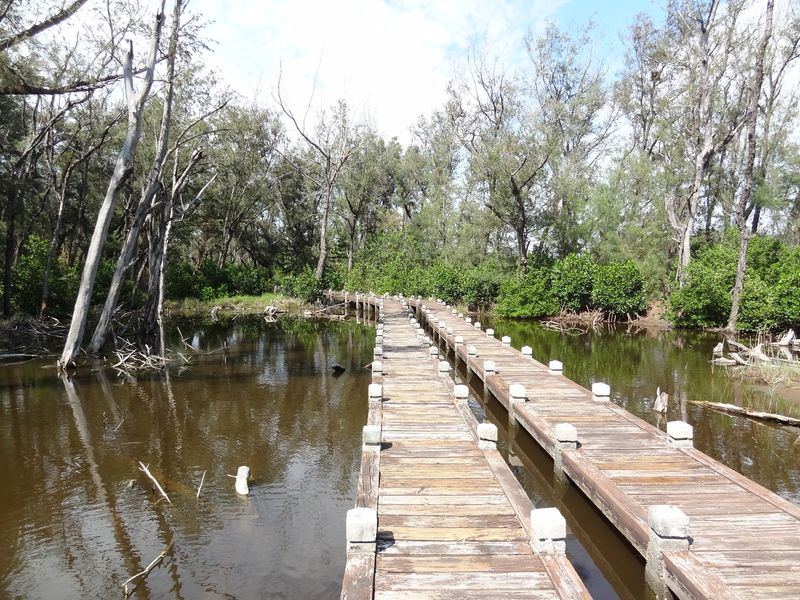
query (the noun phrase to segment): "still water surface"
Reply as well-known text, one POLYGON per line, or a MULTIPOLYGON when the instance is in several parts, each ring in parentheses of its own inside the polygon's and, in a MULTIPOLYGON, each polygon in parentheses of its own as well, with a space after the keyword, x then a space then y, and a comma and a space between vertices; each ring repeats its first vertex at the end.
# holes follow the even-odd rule
POLYGON ((172 543, 163 563, 148 576, 136 598, 337 598, 344 566, 344 516, 354 501, 369 372, 361 367, 370 361, 374 338, 369 328, 354 324, 282 320, 275 325, 256 320, 223 325, 181 326, 199 352, 190 365, 161 376, 142 376, 126 381, 107 368, 82 371, 68 383, 59 379, 49 363, 36 362, 0 367, 0 567, 0 597, 49 598, 122 598, 119 586, 172 543), (249 466, 254 477, 250 497, 237 496, 232 478, 240 464, 249 466), (141 459, 166 488, 173 506, 153 493, 151 484, 136 468, 141 459), (329 366, 339 361, 348 371, 334 378, 329 366), (204 471, 205 480, 199 501, 195 496, 204 471))

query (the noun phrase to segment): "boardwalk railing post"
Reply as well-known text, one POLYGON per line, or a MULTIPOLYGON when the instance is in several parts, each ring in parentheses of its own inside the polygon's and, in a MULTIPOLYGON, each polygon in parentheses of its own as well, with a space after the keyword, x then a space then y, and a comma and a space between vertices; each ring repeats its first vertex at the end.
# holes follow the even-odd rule
POLYGON ((511 345, 511 337, 509 336, 503 336, 501 340, 502 345, 507 347, 511 345))
POLYGON ((378 425, 367 425, 363 427, 362 434, 362 451, 380 451, 381 447, 381 427, 378 425))
POLYGON ((476 322, 475 321, 474 326, 475 329, 480 331, 481 329, 481 324, 480 322, 476 322))
POLYGON ((548 365, 550 374, 556 374, 560 375, 563 374, 563 365, 561 361, 555 360, 551 360, 548 365))
POLYGON ((377 512, 374 508, 357 507, 347 511, 346 522, 346 530, 347 546, 348 552, 352 551, 361 552, 375 552, 377 539, 377 512))
POLYGON ((383 396, 383 388, 382 384, 378 383, 374 383, 368 385, 368 397, 370 401, 382 400, 383 396))
POLYGON ((526 345, 521 348, 521 351, 522 355, 528 358, 532 358, 532 349, 531 347, 526 345))
POLYGON ((468 324, 472 324, 472 320, 471 317, 465 317, 465 323, 468 324))
POLYGON ((554 429, 554 436, 556 440, 554 451, 554 470, 556 477, 562 480, 566 480, 566 475, 563 469, 563 461, 562 452, 565 450, 575 450, 578 446, 577 430, 572 424, 566 423, 557 423, 554 429))
POLYGON ((658 598, 669 598, 671 595, 666 584, 664 568, 664 553, 688 551, 690 545, 689 528, 689 517, 675 506, 667 505, 654 505, 649 507, 648 516, 649 534, 646 558, 645 578, 648 585, 658 598))
POLYGON ((469 393, 469 389, 467 385, 462 384, 458 384, 454 386, 453 393, 455 397, 458 401, 466 401, 468 397, 469 393))
POLYGON ((520 384, 513 383, 509 385, 509 408, 508 412, 509 416, 509 420, 513 423, 517 421, 517 410, 516 405, 521 404, 526 402, 526 390, 524 386, 520 384))
POLYGON ((489 337, 494 337, 494 330, 491 328, 487 328, 486 331, 486 336, 489 337))
POLYGON ((693 448, 693 427, 687 423, 682 421, 672 421, 667 423, 668 446, 675 448, 693 448))
POLYGON ((440 360, 438 364, 438 371, 440 374, 447 373, 450 371, 450 365, 448 361, 446 360, 440 360))
POLYGON ((429 349, 429 353, 431 357, 437 357, 438 355, 438 348, 435 346, 431 346, 429 349))
POLYGON ((554 507, 549 508, 533 509, 530 514, 531 530, 531 545, 534 551, 539 554, 560 555, 565 555, 566 522, 560 511, 554 507))
POLYGON ((610 396, 610 387, 607 383, 598 382, 592 384, 592 399, 596 401, 605 401, 609 400, 610 396))
POLYGON ((379 359, 381 358, 383 353, 382 348, 382 346, 375 346, 373 350, 373 358, 375 359, 379 359))
POLYGON ((498 434, 497 425, 490 423, 481 423, 477 425, 478 446, 482 449, 496 449, 498 434))
POLYGON ((374 360, 372 363, 372 371, 373 375, 382 375, 383 371, 382 370, 382 361, 378 360, 374 360))
POLYGON ((489 360, 485 360, 483 364, 483 368, 485 375, 491 375, 495 373, 495 365, 494 361, 489 360))

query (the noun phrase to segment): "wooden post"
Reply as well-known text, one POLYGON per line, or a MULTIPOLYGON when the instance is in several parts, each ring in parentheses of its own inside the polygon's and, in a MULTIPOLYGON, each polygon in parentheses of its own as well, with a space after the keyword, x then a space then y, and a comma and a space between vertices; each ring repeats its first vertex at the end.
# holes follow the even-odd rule
POLYGON ((561 556, 565 555, 566 522, 559 510, 554 507, 549 508, 533 509, 530 514, 531 530, 531 545, 534 551, 538 554, 561 556))
POLYGON ((382 361, 378 360, 373 360, 372 365, 372 371, 373 375, 382 375, 383 371, 382 370, 382 361))
POLYGON ((431 357, 437 357, 438 355, 438 348, 435 346, 431 346, 429 349, 429 353, 431 357))
POLYGON ((502 346, 503 346, 507 347, 511 345, 511 337, 509 336, 503 336, 501 340, 502 346))
POLYGON ((645 579, 648 585, 658 598, 669 598, 673 596, 667 587, 664 569, 664 553, 688 551, 690 544, 688 516, 675 506, 667 505, 654 505, 649 507, 648 516, 649 534, 646 555, 645 579))
POLYGON ((553 361, 549 361, 549 370, 550 374, 556 374, 560 375, 563 374, 563 365, 560 361, 556 360, 551 360, 553 361))
POLYGON ((249 479, 250 471, 249 467, 245 466, 239 466, 237 472, 235 480, 235 490, 237 494, 244 495, 249 495, 249 485, 248 481, 249 479))
POLYGON ((474 324, 474 328, 477 330, 481 330, 481 323, 479 322, 475 322, 474 324))
POLYGON ((492 328, 488 328, 487 330, 486 328, 486 336, 492 338, 490 337, 494 337, 494 331, 492 328))
POLYGON ((373 355, 374 359, 379 359, 381 358, 383 353, 382 348, 381 346, 376 346, 373 351, 373 355))
POLYGON ((521 351, 522 355, 528 358, 532 358, 532 349, 531 347, 526 345, 521 348, 521 351))
POLYGON ((496 449, 496 446, 498 438, 498 431, 496 425, 489 423, 479 423, 476 431, 478 438, 478 446, 482 449, 496 449))
POLYGON ((610 398, 610 388, 608 384, 600 382, 592 383, 592 399, 596 401, 608 401, 610 398))
POLYGON ((370 401, 377 400, 382 400, 382 396, 383 392, 382 388, 382 384, 374 383, 373 384, 369 384, 368 389, 368 396, 370 401))
POLYGON ((465 323, 468 324, 472 324, 472 320, 471 317, 465 317, 465 323))
POLYGON ((468 397, 469 393, 469 389, 467 385, 458 384, 454 386, 453 394, 455 398, 459 401, 466 401, 468 397))
POLYGON ((494 361, 489 360, 485 360, 483 364, 483 368, 484 370, 485 376, 492 375, 495 373, 495 365, 494 361))
POLYGON ((562 454, 563 450, 575 450, 578 446, 577 430, 573 425, 566 423, 557 423, 554 429, 554 436, 556 440, 554 451, 554 470, 556 477, 562 480, 566 480, 566 476, 564 472, 562 454))
POLYGON ((448 361, 446 360, 440 360, 438 364, 438 371, 440 374, 447 373, 450 371, 450 365, 448 361))
POLYGON ((682 421, 672 421, 667 423, 668 446, 675 448, 693 448, 693 427, 687 423, 682 421))

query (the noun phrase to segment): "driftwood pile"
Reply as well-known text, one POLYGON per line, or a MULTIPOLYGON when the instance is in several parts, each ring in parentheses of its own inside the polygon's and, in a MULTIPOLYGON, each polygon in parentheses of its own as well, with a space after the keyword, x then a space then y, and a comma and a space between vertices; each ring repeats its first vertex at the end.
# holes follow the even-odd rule
POLYGON ((718 343, 713 349, 712 364, 723 366, 745 366, 757 364, 791 364, 800 366, 800 360, 792 354, 791 348, 800 348, 800 342, 792 329, 783 334, 777 342, 770 343, 760 342, 751 348, 741 343, 730 340, 724 340, 718 343), (767 349, 771 350, 768 354, 767 349))

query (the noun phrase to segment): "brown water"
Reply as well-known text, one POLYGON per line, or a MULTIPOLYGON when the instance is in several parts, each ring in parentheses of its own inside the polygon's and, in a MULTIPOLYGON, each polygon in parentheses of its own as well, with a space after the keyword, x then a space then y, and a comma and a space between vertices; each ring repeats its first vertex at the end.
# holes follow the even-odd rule
POLYGON ((172 544, 164 560, 136 591, 141 598, 330 598, 338 596, 345 559, 344 516, 354 503, 369 372, 359 368, 371 360, 374 331, 355 324, 282 320, 276 324, 247 320, 225 325, 181 326, 200 352, 190 364, 163 375, 124 379, 107 369, 84 370, 69 382, 61 381, 47 361, 0 367, 0 565, 0 597, 51 598, 122 598, 120 585, 172 544), (237 497, 231 477, 240 465, 249 465, 253 476, 250 496, 237 497), (142 460, 166 488, 173 506, 158 497, 136 464, 142 460), (337 361, 348 369, 335 378, 328 366, 337 361), (195 496, 203 472, 207 472, 199 501, 195 496))

